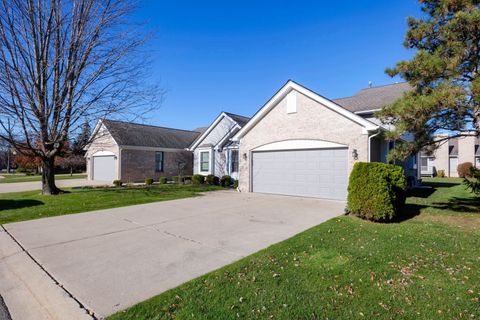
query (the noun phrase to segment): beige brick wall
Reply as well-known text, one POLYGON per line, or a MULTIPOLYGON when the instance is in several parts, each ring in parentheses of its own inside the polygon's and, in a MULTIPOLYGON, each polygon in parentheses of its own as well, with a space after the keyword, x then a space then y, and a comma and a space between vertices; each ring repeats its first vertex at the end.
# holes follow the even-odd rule
POLYGON ((162 172, 155 172, 155 150, 136 150, 126 149, 121 151, 121 180, 125 182, 143 182, 147 178, 152 178, 157 181, 159 177, 165 177, 170 178, 179 174, 178 165, 178 161, 182 161, 186 163, 186 167, 183 171, 183 175, 192 175, 193 154, 189 151, 164 151, 164 167, 162 172))
POLYGON ((249 173, 250 151, 256 148, 269 143, 280 141, 296 139, 309 139, 322 140, 342 144, 348 146, 349 166, 350 171, 356 161, 368 162, 368 135, 362 133, 362 126, 350 120, 326 107, 297 92, 297 113, 287 114, 286 97, 281 101, 254 127, 241 139, 240 146, 240 164, 239 187, 244 192, 249 191, 249 173), (358 155, 358 159, 354 160, 352 156, 353 149, 357 149, 358 155), (247 154, 247 160, 243 160, 243 154, 247 154))

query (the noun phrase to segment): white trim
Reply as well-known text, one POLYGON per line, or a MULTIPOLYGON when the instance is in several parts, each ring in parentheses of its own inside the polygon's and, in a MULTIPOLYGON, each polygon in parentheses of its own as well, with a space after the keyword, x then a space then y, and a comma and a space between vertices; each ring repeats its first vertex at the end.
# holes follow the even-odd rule
POLYGON ((365 114, 372 114, 381 110, 382 109, 369 109, 371 110, 366 110, 354 112, 354 113, 358 115, 365 114))
POLYGON ((345 145, 332 142, 321 140, 310 140, 306 139, 302 140, 287 140, 270 143, 256 148, 251 151, 266 151, 289 150, 317 149, 342 148, 349 147, 345 145))
POLYGON ((199 174, 206 175, 208 175, 212 173, 212 149, 198 149, 198 170, 199 174), (209 154, 209 167, 208 171, 202 171, 201 164, 202 164, 201 153, 204 152, 208 152, 209 154))
POLYGON ((193 151, 200 143, 200 142, 204 140, 208 135, 224 117, 226 117, 230 119, 233 122, 238 125, 239 124, 235 121, 224 112, 222 112, 214 121, 202 135, 195 141, 193 145, 188 148, 189 151, 193 151))
POLYGON ((328 108, 353 121, 363 126, 366 132, 377 130, 380 127, 356 114, 349 111, 332 101, 327 99, 308 89, 290 80, 289 80, 253 117, 231 140, 238 141, 247 133, 262 119, 267 115, 269 111, 275 107, 287 94, 294 90, 304 95, 328 108))
POLYGON ((219 146, 220 146, 228 139, 230 139, 232 131, 238 128, 238 129, 242 129, 241 128, 235 121, 235 125, 230 128, 223 138, 217 143, 214 147, 215 150, 219 150, 219 146))
POLYGON ((95 153, 91 155, 91 157, 106 156, 117 156, 114 152, 108 151, 99 151, 95 152, 95 153))

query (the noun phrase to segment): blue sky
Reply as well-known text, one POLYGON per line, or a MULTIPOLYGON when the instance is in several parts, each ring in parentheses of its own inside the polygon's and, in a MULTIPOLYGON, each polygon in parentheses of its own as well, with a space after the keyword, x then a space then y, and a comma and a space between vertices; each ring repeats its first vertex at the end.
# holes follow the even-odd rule
POLYGON ((155 37, 148 45, 149 54, 153 62, 151 79, 159 83, 167 91, 166 100, 147 122, 151 124, 187 129, 208 125, 223 110, 251 117, 289 78, 294 80, 329 98, 336 98, 352 95, 371 81, 376 85, 396 82, 384 74, 385 68, 413 54, 402 47, 406 26, 406 18, 411 15, 419 15, 419 6, 416 0, 389 1, 272 1, 268 0, 224 1, 173 0, 169 1, 141 0, 135 18, 147 22, 147 28, 155 32, 155 37))

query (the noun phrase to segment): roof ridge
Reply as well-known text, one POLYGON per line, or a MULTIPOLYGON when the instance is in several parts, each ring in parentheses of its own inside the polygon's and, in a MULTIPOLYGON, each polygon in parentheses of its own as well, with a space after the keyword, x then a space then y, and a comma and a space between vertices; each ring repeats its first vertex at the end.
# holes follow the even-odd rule
POLYGON ((360 89, 360 91, 365 90, 379 88, 390 86, 398 85, 403 84, 408 84, 408 82, 407 81, 404 81, 400 82, 395 82, 393 83, 380 85, 376 86, 368 87, 360 89))
POLYGON ((201 133, 196 131, 191 130, 181 129, 168 127, 160 126, 145 124, 137 123, 133 122, 129 122, 125 121, 108 119, 103 119, 103 121, 107 121, 127 124, 134 125, 149 127, 166 129, 180 131, 195 133, 201 133))

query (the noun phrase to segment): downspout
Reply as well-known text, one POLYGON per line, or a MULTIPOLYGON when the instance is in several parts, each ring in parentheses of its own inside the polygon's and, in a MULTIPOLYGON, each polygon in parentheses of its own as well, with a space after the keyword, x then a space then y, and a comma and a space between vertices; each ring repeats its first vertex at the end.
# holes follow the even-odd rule
POLYGON ((368 142, 368 162, 371 162, 371 139, 377 136, 381 133, 381 130, 379 129, 376 130, 378 131, 374 134, 370 136, 369 135, 368 142))

